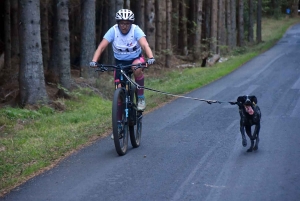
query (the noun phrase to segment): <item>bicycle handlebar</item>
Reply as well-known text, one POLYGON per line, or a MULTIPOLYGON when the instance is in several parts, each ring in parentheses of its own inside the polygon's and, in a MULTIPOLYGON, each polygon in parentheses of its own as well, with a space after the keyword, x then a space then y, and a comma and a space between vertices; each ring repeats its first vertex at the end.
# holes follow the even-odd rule
POLYGON ((124 65, 120 64, 116 65, 106 64, 101 64, 97 63, 97 66, 92 68, 96 68, 97 69, 94 71, 99 71, 103 72, 108 71, 108 68, 118 69, 120 70, 124 70, 132 67, 136 67, 133 69, 135 70, 139 68, 143 68, 147 67, 148 62, 144 62, 142 63, 134 64, 124 65))

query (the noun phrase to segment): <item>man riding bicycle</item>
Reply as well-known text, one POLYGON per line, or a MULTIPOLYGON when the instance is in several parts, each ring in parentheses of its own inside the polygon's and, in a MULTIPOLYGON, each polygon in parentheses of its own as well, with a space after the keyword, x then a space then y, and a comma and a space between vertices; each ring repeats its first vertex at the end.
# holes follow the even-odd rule
MULTIPOLYGON (((151 48, 150 48, 145 36, 146 36, 139 26, 133 24, 134 20, 134 13, 130 10, 126 9, 122 9, 117 12, 115 18, 118 23, 113 26, 107 31, 94 54, 92 61, 90 63, 91 67, 97 67, 97 62, 103 52, 109 43, 113 42, 112 43, 116 64, 120 64, 125 65, 142 63, 146 61, 145 60, 142 54, 142 49, 149 58, 147 62, 149 64, 153 64, 155 61, 151 48)), ((137 93, 138 95, 138 104, 137 109, 143 111, 146 106, 144 94, 144 89, 138 89, 137 93)), ((143 72, 141 68, 133 70, 136 83, 141 86, 144 86, 144 77, 143 72)), ((121 74, 119 70, 115 70, 114 74, 115 82, 119 84, 120 76, 121 74)))

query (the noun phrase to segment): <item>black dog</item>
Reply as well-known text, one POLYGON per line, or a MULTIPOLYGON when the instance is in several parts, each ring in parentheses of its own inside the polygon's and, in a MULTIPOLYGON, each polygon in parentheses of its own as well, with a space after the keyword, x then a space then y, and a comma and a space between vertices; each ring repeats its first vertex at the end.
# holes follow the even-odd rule
POLYGON ((245 135, 245 130, 247 134, 251 141, 251 145, 247 152, 252 152, 252 150, 256 150, 258 149, 259 137, 261 114, 261 112, 259 107, 257 104, 257 98, 254 96, 250 96, 246 95, 244 96, 240 96, 237 98, 237 102, 229 102, 232 104, 237 104, 239 108, 240 120, 240 130, 242 137, 242 144, 245 148, 247 145, 247 141, 245 135), (252 136, 251 132, 251 128, 255 124, 255 128, 252 136), (254 140, 255 142, 256 140, 255 145, 254 144, 254 140))

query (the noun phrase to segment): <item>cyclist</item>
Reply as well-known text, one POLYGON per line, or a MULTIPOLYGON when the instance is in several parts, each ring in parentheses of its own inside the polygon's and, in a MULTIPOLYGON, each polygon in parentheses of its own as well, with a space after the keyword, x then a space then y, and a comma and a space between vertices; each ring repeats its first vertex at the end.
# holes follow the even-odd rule
MULTIPOLYGON (((115 18, 117 23, 113 26, 107 31, 94 54, 92 61, 90 63, 91 67, 97 67, 97 62, 103 52, 110 42, 112 45, 116 64, 121 64, 125 65, 134 64, 145 62, 145 60, 142 54, 142 49, 148 57, 148 64, 153 64, 155 61, 151 48, 150 48, 145 36, 146 36, 139 26, 133 24, 134 20, 134 14, 131 10, 127 9, 120 9, 116 14, 115 18)), ((146 106, 144 94, 144 89, 138 89, 138 103, 137 110, 144 110, 146 106)), ((143 72, 141 68, 134 71, 135 82, 141 86, 144 86, 144 77, 143 72)), ((114 72, 115 83, 118 83, 120 78, 120 70, 114 72)))

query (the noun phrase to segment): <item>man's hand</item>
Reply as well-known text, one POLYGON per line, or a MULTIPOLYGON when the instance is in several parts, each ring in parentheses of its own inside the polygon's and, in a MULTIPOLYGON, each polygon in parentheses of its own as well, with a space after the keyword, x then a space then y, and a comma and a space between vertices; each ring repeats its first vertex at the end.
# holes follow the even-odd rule
POLYGON ((152 64, 154 64, 155 60, 154 58, 149 58, 147 61, 147 63, 151 65, 152 64))
POLYGON ((93 61, 91 61, 89 65, 89 66, 93 68, 97 67, 97 62, 93 61))

